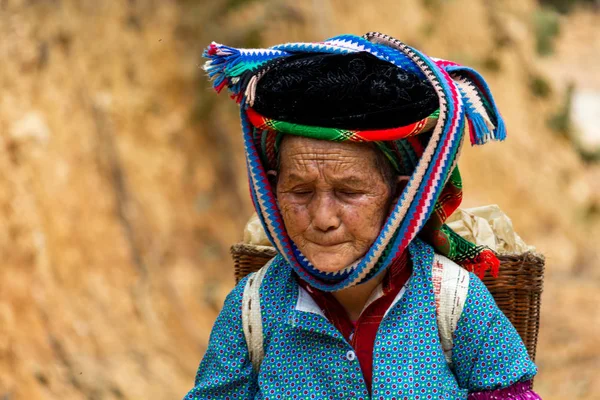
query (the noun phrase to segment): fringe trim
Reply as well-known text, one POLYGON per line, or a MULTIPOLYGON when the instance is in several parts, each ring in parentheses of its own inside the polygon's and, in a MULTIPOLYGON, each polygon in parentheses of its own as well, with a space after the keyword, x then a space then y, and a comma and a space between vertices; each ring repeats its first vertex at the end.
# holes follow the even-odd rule
POLYGON ((471 145, 481 145, 487 143, 488 141, 496 139, 494 132, 495 128, 483 104, 482 95, 477 89, 474 84, 464 77, 455 75, 453 78, 458 87, 464 102, 466 115, 470 122, 469 126, 470 130, 471 145))
POLYGON ((500 261, 492 250, 486 249, 473 258, 466 260, 461 263, 464 268, 471 272, 475 273, 480 279, 484 278, 486 272, 489 271, 494 278, 498 277, 500 265, 500 261))
POLYGON ((203 57, 208 58, 203 67, 212 81, 213 79, 213 87, 218 94, 227 86, 231 94, 231 98, 238 103, 242 102, 245 96, 247 87, 256 73, 263 65, 272 60, 288 55, 286 52, 270 49, 239 49, 212 42, 203 53, 203 57))
POLYGON ((465 103, 465 109, 469 122, 471 145, 482 145, 492 140, 503 141, 506 137, 506 129, 504 121, 498 110, 488 86, 482 76, 473 69, 456 65, 443 66, 449 72, 460 92, 465 103), (484 97, 491 109, 492 115, 489 115, 488 111, 483 103, 484 97), (492 117, 496 122, 496 127, 492 122, 492 117))

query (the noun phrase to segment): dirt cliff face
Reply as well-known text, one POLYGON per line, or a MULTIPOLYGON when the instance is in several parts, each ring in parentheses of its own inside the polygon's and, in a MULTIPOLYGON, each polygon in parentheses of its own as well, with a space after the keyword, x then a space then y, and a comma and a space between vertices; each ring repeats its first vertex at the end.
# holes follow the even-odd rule
POLYGON ((376 28, 436 55, 479 67, 487 78, 508 124, 508 142, 465 151, 461 167, 465 178, 466 206, 497 202, 511 216, 520 234, 549 257, 538 364, 541 372, 536 384, 544 398, 594 398, 600 391, 594 379, 599 355, 591 332, 600 322, 590 304, 598 304, 597 283, 597 215, 590 211, 600 203, 598 167, 586 165, 568 144, 548 130, 546 120, 561 103, 558 94, 541 100, 530 92, 531 77, 543 67, 533 54, 534 41, 527 21, 535 10, 534 2, 465 0, 449 2, 378 2, 376 6, 346 1, 304 3, 278 2, 268 10, 258 1, 234 6, 227 1, 173 2, 143 1, 116 2, 8 0, 0 3, 0 220, 3 226, 0 234, 0 399, 170 399, 182 397, 193 383, 195 369, 206 347, 211 325, 234 281, 227 247, 241 238, 243 225, 251 211, 235 107, 226 99, 215 100, 198 66, 200 49, 211 40, 247 45, 318 39, 341 32, 362 33, 376 28))
POLYGON ((194 117, 198 88, 198 48, 185 44, 185 32, 180 31, 183 10, 173 3, 153 2, 75 2, 61 1, 36 3, 11 1, 0 4, 1 59, 0 88, 0 219, 3 225, 0 242, 0 397, 9 399, 94 398, 179 398, 192 383, 195 366, 204 350, 211 324, 227 289, 217 282, 231 282, 225 264, 228 244, 241 236, 240 228, 250 209, 243 193, 241 142, 234 150, 217 146, 204 135, 194 117), (219 185, 217 179, 229 170, 241 171, 231 182, 219 185))

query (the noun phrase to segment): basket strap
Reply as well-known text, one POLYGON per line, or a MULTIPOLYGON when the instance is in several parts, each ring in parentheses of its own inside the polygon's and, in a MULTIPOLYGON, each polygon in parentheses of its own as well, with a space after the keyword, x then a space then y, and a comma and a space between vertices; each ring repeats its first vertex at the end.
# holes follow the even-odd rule
MULTIPOLYGON (((436 307, 437 322, 440 339, 446 361, 451 367, 452 361, 453 336, 458 324, 467 297, 469 285, 469 273, 464 269, 446 257, 436 254, 434 258, 432 269, 432 277, 436 307)), ((264 277, 271 262, 271 260, 257 272, 250 275, 243 292, 242 305, 242 324, 250 358, 254 371, 258 373, 264 356, 262 318, 260 303, 260 288, 264 277)))
POLYGON ((467 297, 469 285, 469 272, 444 256, 435 254, 432 269, 432 278, 433 284, 439 335, 444 355, 449 366, 452 366, 453 335, 457 327, 467 297))
POLYGON ((260 288, 266 272, 272 261, 272 260, 255 273, 251 274, 245 285, 242 300, 242 324, 251 362, 253 366, 254 371, 258 373, 264 356, 263 339, 262 319, 260 303, 260 288))

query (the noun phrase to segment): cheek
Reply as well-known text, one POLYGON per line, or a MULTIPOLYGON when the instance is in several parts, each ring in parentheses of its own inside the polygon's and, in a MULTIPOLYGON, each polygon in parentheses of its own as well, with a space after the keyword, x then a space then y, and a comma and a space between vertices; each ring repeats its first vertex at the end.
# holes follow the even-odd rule
POLYGON ((368 201, 346 207, 343 218, 344 224, 352 233, 355 238, 362 242, 369 242, 369 246, 375 240, 384 222, 384 219, 387 214, 386 205, 384 201, 379 201, 379 198, 373 198, 368 201))
POLYGON ((306 206, 297 204, 287 201, 286 197, 282 195, 278 202, 278 203, 285 226, 289 236, 292 238, 306 230, 310 223, 308 211, 306 206))

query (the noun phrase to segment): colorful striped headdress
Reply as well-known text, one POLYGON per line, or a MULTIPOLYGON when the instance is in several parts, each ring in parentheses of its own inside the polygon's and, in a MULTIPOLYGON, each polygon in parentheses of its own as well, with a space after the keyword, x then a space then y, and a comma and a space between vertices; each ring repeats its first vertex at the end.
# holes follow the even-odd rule
POLYGON ((265 49, 236 49, 212 42, 204 54, 208 59, 205 68, 219 93, 225 86, 240 106, 248 172, 253 202, 269 240, 303 280, 320 290, 335 291, 367 281, 382 272, 398 257, 418 235, 441 253, 481 276, 488 270, 497 275, 499 261, 489 249, 467 242, 445 225, 444 221, 460 204, 462 197, 462 185, 457 166, 457 159, 465 133, 470 137, 471 144, 483 144, 490 140, 503 140, 505 136, 504 124, 485 81, 476 71, 453 62, 430 57, 389 36, 373 32, 362 36, 342 35, 317 43, 288 43, 265 49), (362 259, 343 270, 335 273, 321 273, 304 257, 288 236, 267 173, 268 165, 274 161, 278 138, 282 133, 328 140, 373 141, 389 157, 396 170, 411 177, 375 241, 362 259), (306 54, 350 54, 364 52, 403 71, 420 77, 434 89, 440 108, 422 118, 406 125, 373 129, 310 125, 267 117, 254 108, 260 81, 268 72, 282 63, 306 54))

